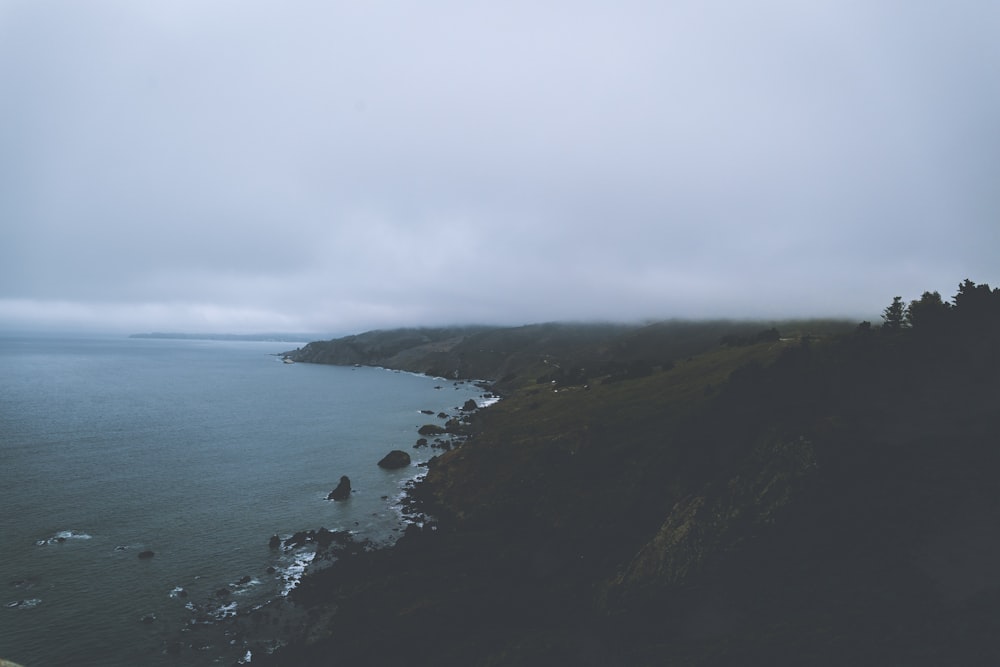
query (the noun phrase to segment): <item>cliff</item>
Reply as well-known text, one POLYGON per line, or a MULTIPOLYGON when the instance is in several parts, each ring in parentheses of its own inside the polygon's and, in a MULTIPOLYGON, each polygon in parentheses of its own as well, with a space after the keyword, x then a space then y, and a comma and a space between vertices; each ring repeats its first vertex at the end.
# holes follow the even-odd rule
POLYGON ((860 327, 851 333, 817 338, 756 336, 630 373, 627 358, 597 371, 562 371, 513 386, 504 401, 474 416, 468 443, 437 458, 412 496, 435 520, 423 529, 411 528, 394 548, 347 558, 305 580, 292 597, 322 621, 275 656, 253 659, 268 664, 327 664, 332 658, 353 664, 541 665, 896 664, 999 664, 1000 578, 994 565, 1000 554, 1000 494, 994 481, 1000 465, 1000 291, 984 291, 979 301, 959 298, 931 325, 860 327))

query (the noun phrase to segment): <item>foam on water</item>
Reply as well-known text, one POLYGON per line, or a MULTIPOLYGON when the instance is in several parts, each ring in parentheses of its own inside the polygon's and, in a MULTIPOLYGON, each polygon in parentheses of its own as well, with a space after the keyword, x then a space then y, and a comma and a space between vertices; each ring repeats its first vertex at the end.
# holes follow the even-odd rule
POLYGON ((237 595, 241 595, 250 592, 252 588, 262 584, 261 579, 253 578, 248 581, 242 583, 238 582, 229 585, 234 589, 232 594, 237 595))
POLYGON ((484 408, 493 405, 501 400, 499 396, 493 395, 488 397, 482 397, 474 399, 476 401, 478 408, 484 408))
POLYGON ((301 579, 310 563, 314 560, 317 552, 310 550, 295 553, 291 564, 281 571, 281 577, 284 582, 284 586, 281 591, 280 595, 285 598, 295 587, 301 579))
POLYGON ((91 535, 81 531, 71 530, 64 530, 56 533, 48 538, 35 541, 36 546, 43 546, 63 543, 69 540, 88 540, 93 539, 91 535))
POLYGON ((231 618, 236 616, 238 607, 238 603, 234 601, 219 607, 210 613, 215 620, 223 620, 227 618, 231 618))
POLYGON ((4 606, 11 609, 31 609, 41 603, 41 599, 37 598, 30 598, 10 602, 4 606))

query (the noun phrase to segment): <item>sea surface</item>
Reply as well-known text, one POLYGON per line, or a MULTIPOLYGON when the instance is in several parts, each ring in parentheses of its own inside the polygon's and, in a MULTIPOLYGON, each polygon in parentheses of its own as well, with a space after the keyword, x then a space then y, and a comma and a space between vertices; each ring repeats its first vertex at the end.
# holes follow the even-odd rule
POLYGON ((437 453, 428 447, 413 449, 421 424, 444 423, 437 413, 455 416, 468 398, 487 403, 477 385, 381 369, 283 363, 278 353, 295 347, 295 343, 136 339, 120 336, 37 336, 0 334, 0 657, 26 665, 226 665, 250 659, 260 624, 284 622, 261 611, 253 623, 232 621, 274 599, 280 601, 313 559, 313 547, 271 548, 269 538, 317 528, 351 531, 357 538, 388 544, 399 532, 403 521, 398 502, 405 484, 424 470, 416 465, 437 453), (381 470, 375 463, 393 448, 410 452, 414 465, 398 471, 381 470), (355 492, 344 502, 325 500, 343 474, 350 477, 355 492))

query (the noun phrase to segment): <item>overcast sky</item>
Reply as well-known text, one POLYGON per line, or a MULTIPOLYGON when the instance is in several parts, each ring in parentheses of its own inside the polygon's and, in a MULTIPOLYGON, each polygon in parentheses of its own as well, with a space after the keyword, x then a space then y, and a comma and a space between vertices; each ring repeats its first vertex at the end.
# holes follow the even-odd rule
POLYGON ((399 325, 689 317, 841 316, 875 319, 895 294, 916 299, 926 289, 951 297, 964 277, 1000 286, 1000 3, 986 0, 793 0, 342 2, 295 0, 0 0, 0 328, 60 327, 128 331, 288 331, 346 333, 399 325))

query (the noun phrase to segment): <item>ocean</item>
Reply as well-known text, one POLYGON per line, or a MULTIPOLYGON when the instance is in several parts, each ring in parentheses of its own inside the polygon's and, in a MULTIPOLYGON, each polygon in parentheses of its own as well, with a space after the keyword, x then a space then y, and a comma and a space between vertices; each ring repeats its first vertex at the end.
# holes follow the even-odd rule
MULTIPOLYGON (((107 336, 2 335, 0 342, 0 657, 30 667, 45 665, 226 665, 249 660, 262 635, 281 634, 243 621, 246 612, 283 597, 310 563, 313 547, 271 548, 269 538, 322 527, 389 544, 404 524, 398 503, 405 485, 424 470, 416 465, 437 453, 429 447, 414 449, 421 424, 444 424, 439 412, 453 417, 470 397, 484 404, 483 390, 474 384, 374 368, 283 363, 277 353, 296 347, 293 343, 147 339, 107 336), (393 448, 410 452, 414 465, 391 472, 375 463, 393 448), (354 493, 344 502, 325 500, 342 475, 350 476, 354 493)), ((261 614, 266 623, 279 624, 279 618, 261 614)))

